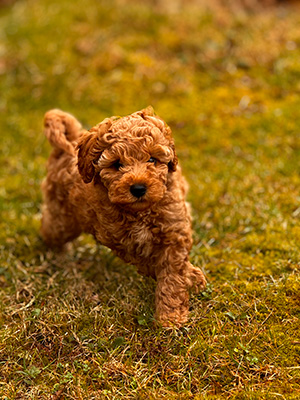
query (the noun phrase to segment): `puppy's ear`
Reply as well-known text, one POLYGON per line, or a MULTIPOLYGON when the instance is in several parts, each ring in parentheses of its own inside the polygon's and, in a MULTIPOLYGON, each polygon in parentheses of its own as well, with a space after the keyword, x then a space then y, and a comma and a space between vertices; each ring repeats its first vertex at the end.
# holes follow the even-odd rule
POLYGON ((173 172, 176 171, 178 163, 178 158, 175 150, 174 141, 170 146, 172 150, 173 154, 173 158, 168 164, 168 166, 169 172, 173 172))
POLYGON ((174 140, 173 140, 171 128, 166 124, 164 120, 157 115, 156 114, 152 106, 148 106, 148 107, 142 110, 137 113, 139 115, 144 119, 152 123, 157 127, 158 127, 164 136, 169 142, 169 146, 172 150, 173 156, 172 160, 168 163, 168 166, 169 172, 174 172, 176 169, 178 164, 178 160, 175 149, 174 140))
POLYGON ((79 172, 82 178, 85 183, 90 183, 93 179, 95 175, 95 168, 98 161, 102 153, 107 146, 106 134, 107 134, 111 125, 111 122, 108 118, 98 125, 90 129, 90 131, 82 135, 78 142, 77 148, 78 152, 78 162, 77 164, 79 172))
POLYGON ((141 116, 142 118, 146 119, 148 119, 144 117, 151 116, 155 116, 155 112, 153 107, 150 104, 149 106, 144 109, 143 109, 136 114, 142 115, 141 116))
MULTIPOLYGON (((78 164, 77 162, 79 172, 84 182, 87 183, 91 182, 93 180, 95 173, 95 164, 94 166, 96 155, 93 150, 97 141, 97 135, 93 133, 87 133, 82 136, 78 142, 77 148, 78 150, 78 164)), ((100 153, 99 156, 100 158, 100 153)))
POLYGON ((161 122, 162 124, 160 128, 164 136, 169 142, 169 146, 172 152, 173 156, 171 160, 170 162, 169 160, 168 166, 169 172, 173 172, 176 171, 178 163, 178 159, 175 148, 174 140, 172 134, 171 128, 159 117, 157 117, 161 122))

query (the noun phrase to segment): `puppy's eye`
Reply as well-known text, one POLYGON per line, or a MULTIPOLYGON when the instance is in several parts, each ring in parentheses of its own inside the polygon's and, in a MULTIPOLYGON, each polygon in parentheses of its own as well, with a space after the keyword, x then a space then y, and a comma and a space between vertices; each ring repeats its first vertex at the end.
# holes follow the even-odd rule
POLYGON ((151 157, 150 158, 148 161, 150 163, 154 163, 155 166, 157 161, 155 158, 151 157))
POLYGON ((119 159, 118 161, 116 161, 113 165, 113 167, 117 169, 118 170, 122 167, 124 166, 120 163, 119 159))

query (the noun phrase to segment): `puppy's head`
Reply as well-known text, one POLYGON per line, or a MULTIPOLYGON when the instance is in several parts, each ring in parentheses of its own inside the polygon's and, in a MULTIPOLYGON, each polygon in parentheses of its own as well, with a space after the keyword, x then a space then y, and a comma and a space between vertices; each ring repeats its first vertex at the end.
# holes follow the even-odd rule
POLYGON ((85 183, 89 183, 94 179, 95 184, 100 181, 106 187, 111 203, 135 210, 143 210, 162 199, 166 192, 168 179, 171 173, 175 171, 178 163, 170 128, 165 124, 163 120, 154 114, 151 107, 122 118, 113 117, 105 120, 82 136, 78 144, 78 169, 85 183))

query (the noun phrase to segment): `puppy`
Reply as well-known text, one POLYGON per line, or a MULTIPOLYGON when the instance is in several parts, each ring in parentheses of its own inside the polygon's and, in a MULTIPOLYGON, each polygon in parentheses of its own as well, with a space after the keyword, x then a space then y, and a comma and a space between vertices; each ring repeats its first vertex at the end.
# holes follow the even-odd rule
POLYGON ((155 297, 155 318, 165 327, 178 327, 187 321, 189 305, 188 289, 192 287, 203 289, 206 283, 203 273, 189 262, 189 254, 192 244, 191 220, 189 210, 185 201, 187 186, 180 169, 170 128, 149 108, 121 118, 115 117, 106 119, 88 131, 82 130, 81 125, 72 115, 56 109, 46 113, 44 121, 46 135, 53 148, 47 167, 47 176, 42 184, 42 190, 44 199, 41 232, 43 239, 49 246, 58 248, 77 237, 83 232, 90 233, 102 244, 110 248, 126 263, 134 264, 141 274, 154 278, 157 282, 155 297))

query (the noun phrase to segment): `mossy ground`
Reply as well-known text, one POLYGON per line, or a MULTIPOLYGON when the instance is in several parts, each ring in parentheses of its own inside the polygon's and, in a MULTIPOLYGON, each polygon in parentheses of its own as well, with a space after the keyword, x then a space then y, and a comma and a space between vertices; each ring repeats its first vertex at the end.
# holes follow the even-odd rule
POLYGON ((286 7, 264 8, 246 13, 218 8, 211 10, 186 2, 184 7, 172 7, 176 3, 161 2, 73 0, 22 0, 0 9, 0 110, 1 114, 0 203, 0 394, 2 399, 254 399, 300 399, 300 264, 300 176, 300 14, 298 9, 286 7), (183 329, 169 332, 152 326, 154 283, 138 275, 133 267, 127 266, 87 236, 81 236, 66 254, 55 254, 46 248, 39 237, 41 193, 40 186, 50 148, 42 133, 43 113, 55 106, 73 113, 88 127, 108 116, 129 114, 150 104, 166 120, 173 130, 182 167, 190 185, 189 199, 194 209, 194 245, 191 256, 193 263, 203 268, 210 282, 205 292, 191 297, 191 319, 183 329))

